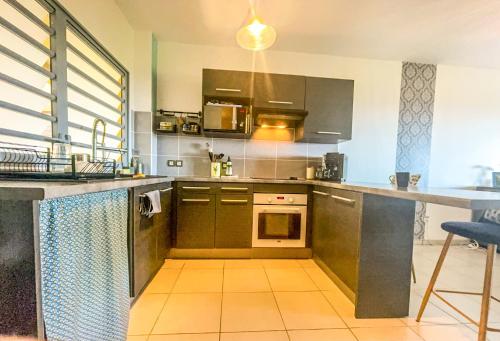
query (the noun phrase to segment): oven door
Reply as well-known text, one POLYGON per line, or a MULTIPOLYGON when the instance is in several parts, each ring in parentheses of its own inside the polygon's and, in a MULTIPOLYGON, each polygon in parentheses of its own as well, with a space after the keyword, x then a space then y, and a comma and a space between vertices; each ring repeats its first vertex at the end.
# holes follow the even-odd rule
POLYGON ((305 247, 305 232, 306 224, 307 206, 262 205, 254 205, 253 210, 253 224, 252 247, 305 247))

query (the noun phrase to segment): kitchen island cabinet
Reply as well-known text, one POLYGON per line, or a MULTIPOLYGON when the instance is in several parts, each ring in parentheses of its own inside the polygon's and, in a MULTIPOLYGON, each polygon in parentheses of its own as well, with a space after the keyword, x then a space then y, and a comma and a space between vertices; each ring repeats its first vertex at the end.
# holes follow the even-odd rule
POLYGON ((339 287, 355 304, 355 316, 359 318, 390 317, 408 316, 408 302, 410 286, 411 259, 413 244, 413 229, 401 229, 402 226, 413 226, 415 211, 415 203, 411 201, 320 186, 314 186, 312 239, 313 243, 313 257, 320 266, 339 287))

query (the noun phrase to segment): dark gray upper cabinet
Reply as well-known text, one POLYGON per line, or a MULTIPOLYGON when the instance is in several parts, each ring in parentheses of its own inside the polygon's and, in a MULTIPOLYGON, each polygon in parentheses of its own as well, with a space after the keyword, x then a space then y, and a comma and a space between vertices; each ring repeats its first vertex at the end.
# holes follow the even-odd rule
POLYGON ((250 72, 209 69, 203 69, 203 95, 210 97, 241 97, 248 98, 252 97, 253 74, 250 72))
POLYGON ((256 73, 254 83, 254 107, 259 108, 265 108, 287 110, 304 110, 305 104, 305 77, 301 76, 278 74, 256 73))
POLYGON ((306 77, 306 85, 305 108, 308 113, 304 121, 303 127, 297 131, 299 140, 315 143, 336 143, 342 140, 350 140, 352 132, 353 100, 354 80, 348 80, 313 77, 306 77))

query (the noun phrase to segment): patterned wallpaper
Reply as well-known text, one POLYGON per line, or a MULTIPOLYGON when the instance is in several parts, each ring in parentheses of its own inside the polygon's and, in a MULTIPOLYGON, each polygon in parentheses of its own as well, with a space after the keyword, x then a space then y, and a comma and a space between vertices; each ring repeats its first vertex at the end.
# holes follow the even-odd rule
MULTIPOLYGON (((407 171, 413 174, 418 173, 422 175, 419 185, 423 186, 427 185, 430 159, 432 128, 434 107, 436 72, 436 65, 404 62, 402 66, 402 73, 399 116, 397 149, 396 162, 396 171, 407 171)), ((425 204, 417 201, 416 211, 415 238, 420 240, 424 238, 425 219, 425 204)))

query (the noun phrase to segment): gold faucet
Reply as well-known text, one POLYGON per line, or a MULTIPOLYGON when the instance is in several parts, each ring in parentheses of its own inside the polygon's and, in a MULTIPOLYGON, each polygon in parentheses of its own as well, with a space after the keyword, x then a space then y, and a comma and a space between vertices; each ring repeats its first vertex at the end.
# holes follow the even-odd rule
MULTIPOLYGON (((97 143, 98 145, 97 138, 97 127, 99 123, 101 123, 103 127, 102 139, 100 144, 103 148, 105 143, 106 128, 106 124, 103 119, 97 118, 96 118, 93 123, 92 136, 92 160, 94 161, 96 160, 97 148, 97 143)), ((104 149, 103 151, 103 160, 104 158, 104 149)))

